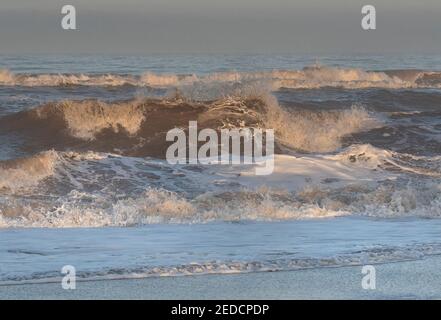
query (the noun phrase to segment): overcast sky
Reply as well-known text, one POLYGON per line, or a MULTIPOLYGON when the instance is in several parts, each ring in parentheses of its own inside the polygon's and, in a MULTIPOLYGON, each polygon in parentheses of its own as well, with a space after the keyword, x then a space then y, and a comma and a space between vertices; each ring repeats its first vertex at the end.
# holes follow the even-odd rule
POLYGON ((237 0, 21 0, 0 0, 0 53, 128 53, 137 54, 160 53, 330 53, 392 53, 396 52, 413 53, 441 53, 441 0, 237 0), (377 8, 377 31, 364 31, 361 27, 361 6, 371 4, 377 8), (61 28, 61 6, 71 4, 76 7, 78 30, 66 31, 61 28))

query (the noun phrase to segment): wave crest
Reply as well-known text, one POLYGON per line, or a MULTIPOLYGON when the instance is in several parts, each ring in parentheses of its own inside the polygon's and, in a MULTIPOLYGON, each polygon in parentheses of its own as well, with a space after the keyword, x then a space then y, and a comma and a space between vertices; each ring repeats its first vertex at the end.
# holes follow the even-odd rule
POLYGON ((45 178, 51 176, 54 172, 57 162, 60 159, 56 151, 46 151, 29 157, 10 160, 0 161, 0 190, 5 189, 16 190, 25 187, 33 186, 45 178))
POLYGON ((42 135, 35 148, 51 149, 60 146, 65 148, 79 145, 77 141, 69 141, 73 138, 87 141, 87 150, 110 152, 117 150, 122 154, 128 155, 164 157, 168 144, 165 138, 167 131, 176 127, 187 128, 189 121, 198 121, 198 129, 210 128, 214 129, 251 127, 273 129, 278 143, 289 148, 309 152, 326 152, 335 150, 340 147, 342 138, 353 133, 370 129, 379 125, 379 121, 361 106, 354 106, 348 110, 330 111, 290 111, 280 106, 275 97, 259 86, 246 86, 239 89, 235 88, 213 101, 198 101, 180 96, 163 99, 136 99, 122 102, 106 103, 95 100, 69 101, 48 104, 0 119, 0 123, 7 132, 26 132, 34 138, 38 132, 42 135))
POLYGON ((441 87, 441 73, 437 71, 407 70, 367 71, 357 68, 329 67, 331 66, 316 65, 308 66, 300 70, 281 70, 246 72, 234 71, 217 72, 204 75, 190 74, 156 74, 152 72, 146 72, 140 75, 98 74, 94 75, 82 74, 14 74, 7 70, 0 70, 0 85, 17 86, 63 86, 72 85, 95 86, 122 86, 127 85, 143 87, 147 86, 154 87, 175 87, 205 83, 245 83, 263 81, 270 83, 274 91, 280 88, 305 89, 328 87, 342 87, 351 89, 375 87, 384 88, 441 87))
POLYGON ((47 112, 60 112, 66 122, 72 136, 82 139, 89 140, 95 138, 95 134, 105 129, 109 129, 117 134, 121 129, 131 135, 135 135, 140 128, 141 124, 144 120, 144 115, 142 111, 136 103, 120 103, 111 105, 98 101, 86 101, 81 102, 71 101, 64 101, 57 104, 49 110, 39 109, 36 110, 40 118, 44 118, 48 116, 47 112))

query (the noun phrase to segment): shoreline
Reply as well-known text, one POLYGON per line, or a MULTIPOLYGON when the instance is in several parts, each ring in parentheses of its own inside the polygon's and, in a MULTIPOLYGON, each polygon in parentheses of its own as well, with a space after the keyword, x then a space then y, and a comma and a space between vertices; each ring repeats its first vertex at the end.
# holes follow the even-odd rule
POLYGON ((362 288, 361 283, 363 276, 361 272, 362 266, 354 266, 308 269, 288 271, 226 274, 215 274, 191 276, 165 277, 150 277, 146 278, 78 281, 76 290, 63 290, 59 282, 31 284, 19 284, 0 286, 0 299, 148 299, 192 300, 217 299, 223 300, 230 299, 379 299, 441 299, 441 273, 437 272, 441 269, 441 256, 433 256, 420 260, 397 262, 375 265, 376 271, 376 290, 366 290, 362 288))

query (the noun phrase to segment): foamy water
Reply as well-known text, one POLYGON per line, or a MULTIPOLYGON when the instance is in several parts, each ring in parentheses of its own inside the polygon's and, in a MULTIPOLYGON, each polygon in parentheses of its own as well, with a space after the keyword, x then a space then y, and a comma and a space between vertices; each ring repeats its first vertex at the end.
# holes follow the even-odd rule
POLYGON ((0 233, 5 236, 0 243, 0 281, 55 279, 62 265, 77 264, 82 278, 151 276, 288 270, 417 259, 440 252, 439 221, 441 214, 441 120, 440 61, 435 57, 410 57, 401 59, 384 57, 323 57, 319 63, 308 57, 228 56, 202 57, 196 60, 185 57, 102 58, 98 64, 87 64, 91 57, 48 57, 0 57, 0 233), (184 128, 197 119, 199 129, 250 128, 274 129, 276 141, 275 170, 270 176, 255 176, 255 165, 170 165, 165 160, 167 131, 176 127, 184 128), (98 251, 100 259, 91 259, 98 251), (66 241, 61 248, 55 244, 66 241))
POLYGON ((432 243, 434 234, 439 234, 440 220, 416 220, 384 222, 372 220, 347 218, 328 220, 239 224, 225 223, 181 225, 159 224, 135 228, 68 229, 53 229, 3 230, 0 242, 1 254, 4 262, 0 274, 0 285, 13 283, 61 281, 60 268, 67 264, 76 266, 78 281, 90 279, 118 279, 165 276, 178 276, 208 274, 227 274, 249 272, 281 271, 354 265, 361 265, 413 260, 440 254, 440 243, 432 243))
POLYGON ((0 70, 0 85, 7 86, 24 86, 28 87, 49 86, 123 86, 152 87, 189 86, 239 82, 250 83, 263 81, 267 83, 275 90, 282 88, 301 89, 309 89, 327 87, 339 87, 351 89, 374 88, 389 88, 393 89, 406 88, 439 88, 441 84, 441 72, 429 70, 411 70, 405 73, 406 70, 390 71, 368 71, 356 68, 343 68, 314 65, 298 70, 278 70, 255 72, 244 72, 234 71, 213 73, 204 75, 190 74, 176 74, 170 73, 160 74, 149 72, 137 75, 99 74, 92 75, 84 74, 15 74, 7 69, 0 70))

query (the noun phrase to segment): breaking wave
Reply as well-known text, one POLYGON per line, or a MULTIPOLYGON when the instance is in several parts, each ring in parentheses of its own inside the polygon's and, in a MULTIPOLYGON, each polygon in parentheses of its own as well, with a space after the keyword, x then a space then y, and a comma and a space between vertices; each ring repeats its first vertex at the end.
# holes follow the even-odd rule
POLYGON ((121 103, 110 106, 108 104, 98 101, 64 101, 53 105, 47 105, 41 108, 35 109, 36 114, 39 119, 51 120, 58 117, 64 120, 68 129, 70 134, 74 137, 85 140, 90 140, 95 139, 95 135, 106 128, 116 133, 123 129, 129 135, 135 135, 140 128, 142 122, 145 120, 143 112, 135 102, 121 103))
POLYGON ((77 85, 88 86, 110 86, 137 85, 141 85, 135 77, 122 75, 111 75, 113 74, 99 75, 73 74, 37 74, 33 75, 29 74, 15 74, 9 71, 10 70, 0 70, 0 85, 7 86, 24 86, 29 87, 50 86, 48 87, 57 86, 73 86, 77 85))
POLYGON ((258 191, 244 190, 240 192, 224 192, 217 194, 204 194, 193 199, 187 199, 173 192, 162 189, 149 189, 137 197, 99 204, 105 200, 93 195, 73 192, 63 199, 64 203, 52 203, 50 207, 39 205, 11 203, 0 206, 0 228, 19 227, 36 227, 59 228, 86 227, 106 227, 110 226, 127 227, 149 224, 166 223, 207 223, 217 221, 230 222, 253 221, 274 221, 329 218, 343 216, 365 216, 377 218, 404 218, 408 217, 437 218, 441 217, 441 192, 439 184, 432 183, 432 185, 418 186, 409 185, 402 189, 389 185, 384 185, 375 190, 371 188, 355 185, 333 190, 328 189, 308 188, 299 193, 280 192, 264 190, 258 191), (97 204, 90 204, 91 200, 97 201, 97 204))
POLYGON ((27 147, 36 152, 54 148, 79 148, 84 151, 91 150, 103 152, 116 152, 124 155, 164 157, 168 144, 165 138, 166 133, 173 128, 188 128, 188 121, 197 120, 199 129, 209 128, 216 129, 248 127, 274 129, 278 144, 296 150, 307 152, 329 152, 340 148, 342 138, 354 133, 371 129, 381 124, 378 118, 361 106, 353 106, 347 110, 329 111, 289 111, 280 106, 274 96, 253 86, 244 89, 236 90, 213 101, 199 101, 179 96, 161 99, 141 98, 123 102, 107 103, 96 100, 66 101, 45 104, 36 108, 0 118, 1 131, 9 133, 14 132, 29 136, 27 147))
POLYGON ((11 189, 13 190, 35 185, 42 180, 54 174, 55 167, 58 159, 58 154, 54 151, 46 151, 30 157, 4 161, 0 161, 0 189, 11 189))
POLYGON ((0 85, 9 86, 70 86, 74 85, 89 86, 122 86, 126 85, 143 87, 147 86, 154 87, 175 87, 205 83, 239 83, 262 81, 269 83, 274 90, 281 88, 303 89, 327 87, 342 87, 351 89, 375 87, 380 88, 390 88, 441 87, 441 71, 407 70, 369 71, 355 68, 346 68, 317 65, 312 65, 299 70, 282 70, 247 72, 234 71, 213 73, 205 75, 187 74, 158 74, 147 72, 141 75, 91 74, 14 74, 7 70, 0 70, 0 85))
MULTIPOLYGON (((203 76, 146 74, 140 77, 129 77, 133 83, 124 83, 125 77, 118 78, 119 83, 165 87, 171 87, 166 97, 158 98, 141 97, 125 101, 105 102, 94 99, 52 102, 0 118, 0 134, 15 140, 12 147, 32 156, 0 161, 0 227, 79 227, 130 226, 154 223, 204 223, 214 221, 264 221, 326 218, 350 215, 380 218, 412 217, 437 218, 441 216, 441 159, 436 156, 418 156, 375 147, 369 144, 357 144, 356 134, 384 128, 385 122, 380 115, 361 105, 335 109, 294 108, 288 109, 280 105, 271 92, 276 87, 310 88, 330 85, 348 88, 377 86, 437 85, 437 74, 418 71, 369 72, 356 69, 343 69, 316 66, 297 71, 281 71, 246 73, 222 73, 203 76), (196 166, 184 168, 171 167, 164 160, 168 144, 164 136, 172 128, 188 128, 188 122, 198 121, 198 130, 209 128, 217 130, 248 127, 274 129, 276 137, 276 164, 274 173, 264 180, 250 173, 254 168, 244 166, 224 168, 196 166)), ((19 79, 26 86, 44 79, 47 86, 52 77, 28 78, 2 71, 0 75, 0 82, 12 84, 19 79)), ((91 85, 99 76, 79 76, 76 84, 91 85)), ((99 81, 111 81, 112 76, 101 77, 99 81)), ((68 76, 61 85, 73 84, 68 76)), ((404 113, 394 113, 393 117, 402 117, 404 113)))
POLYGON ((345 214, 341 212, 333 212, 314 205, 303 205, 292 200, 282 201, 277 199, 284 196, 269 193, 265 191, 260 192, 244 191, 234 194, 233 199, 231 193, 212 194, 205 194, 190 200, 164 189, 148 189, 140 196, 109 203, 104 207, 89 205, 80 201, 81 197, 90 198, 90 195, 72 193, 77 197, 76 201, 67 201, 58 207, 48 210, 44 207, 36 208, 30 205, 16 206, 8 211, 3 205, 0 209, 0 227, 47 227, 58 228, 81 227, 99 227, 112 226, 127 227, 147 224, 166 223, 206 223, 216 221, 271 221, 333 217, 345 214))
POLYGON ((90 227, 119 226, 123 227, 159 223, 205 223, 215 221, 271 221, 326 218, 351 215, 381 218, 399 218, 408 217, 441 218, 441 159, 434 157, 416 157, 379 149, 367 145, 351 146, 336 155, 318 155, 301 157, 287 156, 277 156, 275 174, 269 179, 248 176, 249 168, 241 166, 235 168, 173 167, 157 160, 121 157, 116 155, 89 152, 83 153, 50 151, 28 158, 2 164, 1 172, 3 187, 0 191, 0 227, 90 227))

